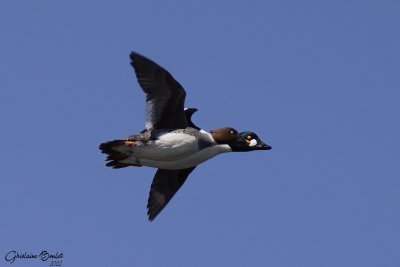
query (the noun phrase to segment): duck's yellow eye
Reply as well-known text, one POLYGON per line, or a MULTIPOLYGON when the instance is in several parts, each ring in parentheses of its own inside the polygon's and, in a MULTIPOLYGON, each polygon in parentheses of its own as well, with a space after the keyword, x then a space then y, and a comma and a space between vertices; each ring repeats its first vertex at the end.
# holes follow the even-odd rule
POLYGON ((252 138, 249 134, 246 138, 249 140, 252 139, 252 138))
POLYGON ((232 130, 231 129, 230 134, 234 134, 234 131, 232 130))

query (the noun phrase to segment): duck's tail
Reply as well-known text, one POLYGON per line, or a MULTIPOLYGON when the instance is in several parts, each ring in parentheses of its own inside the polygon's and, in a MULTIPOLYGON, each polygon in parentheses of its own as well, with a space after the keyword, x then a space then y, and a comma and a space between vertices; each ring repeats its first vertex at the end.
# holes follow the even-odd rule
POLYGON ((116 169, 118 168, 122 168, 130 166, 140 166, 142 165, 129 163, 121 162, 129 158, 131 154, 130 152, 132 147, 132 146, 136 145, 134 141, 126 140, 112 140, 114 141, 110 141, 100 144, 99 149, 100 149, 102 153, 107 154, 106 161, 108 161, 106 165, 106 166, 111 167, 116 169))

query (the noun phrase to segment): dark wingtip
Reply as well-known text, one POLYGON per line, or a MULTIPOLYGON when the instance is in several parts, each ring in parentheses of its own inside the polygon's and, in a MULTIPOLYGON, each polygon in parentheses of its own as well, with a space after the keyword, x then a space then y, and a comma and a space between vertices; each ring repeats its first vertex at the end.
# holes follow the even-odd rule
POLYGON ((139 54, 133 51, 132 50, 129 56, 131 60, 134 60, 135 57, 139 55, 139 54))
POLYGON ((157 204, 154 199, 150 199, 150 196, 149 198, 147 207, 147 211, 148 219, 151 223, 154 220, 161 211, 163 208, 162 206, 158 205, 157 204))
POLYGON ((147 206, 147 211, 148 219, 149 221, 153 221, 164 208, 168 202, 169 201, 164 202, 160 202, 160 200, 157 196, 162 195, 158 192, 153 190, 155 189, 153 188, 152 188, 149 193, 148 201, 147 206))
POLYGON ((148 212, 147 214, 148 216, 148 221, 152 222, 155 218, 157 216, 148 212))
POLYGON ((132 62, 132 63, 137 61, 138 60, 143 59, 151 62, 154 62, 144 56, 134 51, 131 51, 131 52, 129 56, 132 62))
POLYGON ((136 60, 139 55, 139 54, 133 51, 132 50, 129 56, 131 60, 130 64, 134 67, 134 64, 136 60))

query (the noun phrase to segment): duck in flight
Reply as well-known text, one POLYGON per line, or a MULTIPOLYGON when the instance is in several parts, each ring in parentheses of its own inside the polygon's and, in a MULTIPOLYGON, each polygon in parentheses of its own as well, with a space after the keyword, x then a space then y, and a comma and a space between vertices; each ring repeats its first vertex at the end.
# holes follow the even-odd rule
POLYGON ((133 51, 130 55, 131 63, 135 71, 138 83, 146 95, 146 118, 145 129, 138 134, 131 135, 124 139, 110 141, 100 144, 99 148, 101 152, 107 154, 106 166, 114 168, 122 168, 130 166, 145 166, 157 168, 151 187, 148 199, 147 212, 150 221, 154 220, 183 184, 189 175, 198 165, 219 154, 229 152, 243 152, 259 150, 268 150, 272 147, 266 144, 253 132, 248 131, 239 133, 233 127, 225 127, 212 130, 208 132, 198 127, 192 122, 191 117, 198 110, 194 108, 184 108, 186 93, 183 87, 173 77, 168 71, 149 59, 133 51))

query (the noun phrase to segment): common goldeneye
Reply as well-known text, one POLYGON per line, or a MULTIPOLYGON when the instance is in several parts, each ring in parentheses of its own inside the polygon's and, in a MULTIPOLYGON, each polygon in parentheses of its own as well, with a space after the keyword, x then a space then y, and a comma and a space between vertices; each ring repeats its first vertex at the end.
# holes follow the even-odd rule
POLYGON ((248 131, 239 133, 233 128, 229 127, 218 128, 208 132, 198 127, 192 122, 191 117, 198 110, 194 108, 183 109, 186 93, 184 89, 173 77, 168 71, 149 59, 133 51, 130 55, 131 62, 136 74, 138 82, 146 95, 146 117, 145 130, 137 134, 132 135, 124 139, 114 140, 100 144, 99 148, 101 152, 108 155, 106 159, 108 167, 121 168, 132 166, 145 166, 158 168, 152 183, 147 205, 149 220, 152 221, 168 203, 197 165, 219 154, 227 152, 240 152, 258 150, 270 150, 270 146, 262 142, 256 134, 248 131))

